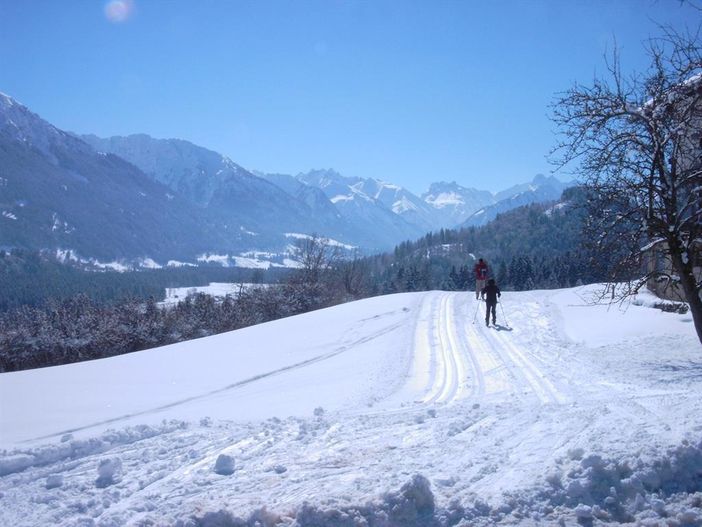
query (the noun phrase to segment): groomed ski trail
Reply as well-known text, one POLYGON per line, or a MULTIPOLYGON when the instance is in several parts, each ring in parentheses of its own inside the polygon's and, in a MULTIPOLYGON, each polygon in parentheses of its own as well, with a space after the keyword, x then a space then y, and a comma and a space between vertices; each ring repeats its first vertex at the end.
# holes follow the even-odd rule
MULTIPOLYGON (((534 327, 526 327, 521 331, 515 332, 514 328, 509 328, 510 331, 491 329, 476 321, 469 330, 471 341, 497 358, 511 375, 513 388, 522 392, 530 391, 543 403, 564 404, 568 399, 548 376, 536 363, 535 359, 531 357, 529 352, 515 343, 515 337, 525 331, 527 332, 534 331, 534 327)), ((525 318, 529 318, 538 321, 541 326, 545 323, 545 317, 539 312, 533 304, 522 308, 530 311, 525 318)))
MULTIPOLYGON (((422 405, 445 404, 468 398, 480 400, 486 397, 513 394, 536 397, 542 404, 565 404, 569 399, 564 381, 551 379, 539 361, 523 348, 526 338, 522 338, 535 328, 526 327, 521 331, 502 331, 482 325, 483 309, 476 305, 471 293, 453 292, 429 292, 424 298, 416 324, 412 355, 413 362, 404 391, 418 391, 415 401, 422 405), (479 317, 474 315, 476 307, 480 310, 479 317)), ((545 325, 545 318, 536 305, 529 305, 530 311, 525 319, 531 319, 537 325, 545 325)))

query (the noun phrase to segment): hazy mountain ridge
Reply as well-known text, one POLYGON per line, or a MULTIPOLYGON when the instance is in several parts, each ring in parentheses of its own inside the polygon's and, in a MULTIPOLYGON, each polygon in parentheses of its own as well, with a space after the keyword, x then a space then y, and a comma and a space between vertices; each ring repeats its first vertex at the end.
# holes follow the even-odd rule
POLYGON ((255 175, 218 153, 180 139, 156 139, 144 134, 137 134, 124 137, 119 136, 103 139, 90 135, 82 137, 96 149, 117 155, 133 163, 149 176, 187 197, 193 204, 208 210, 209 214, 221 220, 227 227, 267 235, 281 234, 278 227, 283 220, 290 230, 307 232, 315 227, 315 220, 310 209, 302 202, 291 201, 283 190, 266 180, 255 175))
POLYGON ((575 186, 575 182, 562 182, 553 176, 547 177, 539 173, 531 183, 518 185, 497 194, 503 198, 494 203, 482 208, 474 213, 461 224, 461 227, 482 226, 495 219, 497 215, 525 205, 536 203, 541 203, 554 200, 558 200, 566 189, 575 186))
POLYGON ((489 191, 463 187, 455 182, 442 182, 432 183, 427 191, 422 195, 422 199, 433 207, 441 217, 441 227, 455 227, 464 221, 483 206, 495 203, 496 197, 489 191))
POLYGON ((407 224, 390 211, 379 210, 368 203, 335 203, 336 192, 353 193, 351 185, 361 183, 359 179, 344 178, 333 171, 320 171, 318 181, 313 181, 314 174, 310 173, 310 185, 300 179, 279 174, 271 175, 249 172, 222 155, 186 141, 175 139, 155 139, 141 133, 125 137, 99 138, 95 136, 82 136, 94 147, 123 157, 138 166, 148 175, 187 197, 192 197, 195 203, 224 224, 225 228, 255 233, 257 238, 249 240, 252 249, 260 250, 283 249, 276 240, 287 232, 315 233, 369 250, 387 249, 403 239, 420 236, 423 232, 407 224))
POLYGON ((209 222, 194 212, 188 203, 159 183, 146 178, 135 166, 116 156, 99 154, 84 142, 58 129, 7 96, 1 96, 0 108, 0 246, 27 248, 57 248, 73 249, 84 255, 101 258, 180 257, 217 245, 233 249, 235 245, 222 238, 209 222))
POLYGON ((89 147, 71 135, 42 120, 37 114, 31 112, 28 108, 7 95, 0 92, 0 133, 4 139, 16 141, 40 152, 52 163, 59 163, 54 150, 60 148, 67 148, 86 153, 92 151, 89 147))
POLYGON ((568 185, 539 175, 531 182, 498 193, 463 187, 456 183, 436 182, 421 197, 398 185, 376 179, 344 176, 331 169, 314 170, 296 175, 252 173, 221 154, 181 139, 156 139, 144 134, 100 138, 94 135, 77 136, 58 129, 6 95, 0 94, 0 232, 0 246, 33 249, 71 249, 86 257, 121 259, 155 258, 162 264, 171 259, 195 262, 202 253, 235 255, 247 251, 284 252, 290 243, 287 233, 320 234, 357 247, 365 253, 387 250, 404 241, 416 239, 430 232, 489 217, 522 204, 559 198, 558 190, 568 185))
POLYGON ((384 247, 391 247, 401 241, 421 236, 426 231, 420 226, 409 221, 401 214, 395 212, 393 208, 374 196, 380 191, 379 182, 368 179, 345 177, 332 169, 321 169, 299 174, 295 178, 304 184, 321 190, 346 221, 357 229, 373 233, 378 241, 373 250, 380 250, 384 247), (370 184, 372 193, 367 192, 370 184))

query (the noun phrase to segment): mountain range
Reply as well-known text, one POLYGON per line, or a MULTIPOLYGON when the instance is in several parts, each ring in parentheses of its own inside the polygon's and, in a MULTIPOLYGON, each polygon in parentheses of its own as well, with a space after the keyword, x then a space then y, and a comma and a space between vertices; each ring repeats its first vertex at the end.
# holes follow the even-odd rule
POLYGON ((291 251, 291 239, 317 233, 366 254, 388 249, 402 241, 415 239, 437 229, 482 224, 499 213, 527 203, 557 199, 568 184, 539 175, 531 182, 496 193, 463 187, 456 183, 434 183, 421 197, 398 185, 374 179, 346 177, 331 169, 315 170, 295 175, 271 174, 247 170, 221 154, 181 139, 156 139, 143 134, 105 138, 74 134, 58 129, 7 95, 0 94, 0 248, 14 247, 70 251, 84 258, 112 261, 194 262, 215 255, 219 262, 234 263, 237 256, 266 254, 269 260, 291 251))

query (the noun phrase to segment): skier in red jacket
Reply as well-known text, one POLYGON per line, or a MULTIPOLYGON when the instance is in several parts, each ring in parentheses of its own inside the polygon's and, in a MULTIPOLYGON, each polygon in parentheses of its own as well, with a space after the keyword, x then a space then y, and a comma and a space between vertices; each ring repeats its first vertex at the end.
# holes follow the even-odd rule
POLYGON ((481 257, 474 267, 475 276, 476 280, 476 299, 479 299, 481 291, 485 287, 488 274, 488 267, 481 257))

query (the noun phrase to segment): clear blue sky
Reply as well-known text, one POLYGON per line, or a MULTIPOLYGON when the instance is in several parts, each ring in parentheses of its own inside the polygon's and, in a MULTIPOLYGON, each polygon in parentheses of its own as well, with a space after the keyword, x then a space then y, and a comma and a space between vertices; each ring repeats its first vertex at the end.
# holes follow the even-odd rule
POLYGON ((554 141, 547 109, 556 92, 568 88, 575 79, 586 82, 603 67, 603 53, 617 39, 625 69, 643 69, 642 40, 657 34, 656 23, 697 27, 702 13, 676 0, 554 0, 548 1, 342 0, 131 0, 131 10, 120 20, 119 2, 102 0, 0 0, 0 89, 62 129, 105 136, 144 132, 159 138, 179 137, 220 152, 249 169, 295 174, 313 168, 334 168, 344 175, 381 178, 422 193, 431 181, 454 180, 466 186, 497 190, 551 170, 545 158, 554 141))

